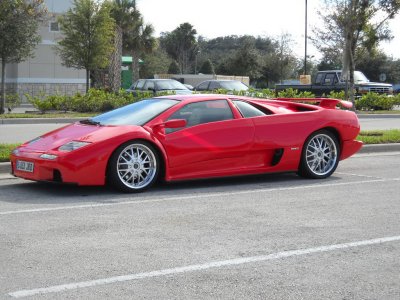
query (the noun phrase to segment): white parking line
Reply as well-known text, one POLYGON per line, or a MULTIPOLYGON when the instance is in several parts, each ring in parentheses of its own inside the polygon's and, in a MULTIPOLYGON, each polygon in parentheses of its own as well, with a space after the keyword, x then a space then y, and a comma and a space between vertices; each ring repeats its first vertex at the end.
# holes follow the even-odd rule
POLYGON ((351 173, 339 172, 335 172, 335 174, 341 175, 352 176, 364 178, 375 179, 385 179, 382 177, 372 176, 368 175, 358 174, 351 173))
POLYGON ((98 286, 120 282, 124 282, 149 278, 180 274, 189 272, 193 272, 205 270, 239 265, 280 259, 291 257, 338 250, 363 246, 373 245, 397 241, 400 241, 400 236, 393 236, 387 237, 339 244, 329 245, 312 248, 288 251, 279 252, 265 255, 248 257, 243 257, 234 259, 210 262, 208 263, 191 265, 174 268, 164 269, 141 273, 136 273, 94 280, 71 283, 52 286, 41 288, 11 292, 8 295, 15 298, 20 298, 42 294, 56 293, 71 290, 75 290, 83 288, 98 286))
POLYGON ((400 181, 400 178, 391 178, 385 179, 379 179, 358 181, 334 183, 321 184, 305 185, 301 185, 293 187, 275 188, 258 189, 230 192, 208 193, 195 195, 176 197, 167 197, 155 199, 125 201, 125 198, 114 199, 115 203, 102 203, 94 204, 76 205, 68 206, 48 207, 20 210, 16 210, 0 212, 0 216, 30 213, 52 212, 56 211, 78 209, 91 208, 108 207, 112 206, 129 205, 148 203, 152 203, 174 201, 197 199, 215 197, 223 197, 256 193, 265 192, 286 191, 319 188, 336 187, 341 186, 365 184, 384 182, 400 181))

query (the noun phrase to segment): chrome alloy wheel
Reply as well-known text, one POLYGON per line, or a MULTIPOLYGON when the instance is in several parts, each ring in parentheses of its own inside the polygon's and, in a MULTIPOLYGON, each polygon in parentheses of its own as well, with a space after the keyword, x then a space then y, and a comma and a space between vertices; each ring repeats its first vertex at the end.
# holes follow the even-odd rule
POLYGON ((153 151, 146 146, 142 144, 130 144, 125 148, 121 151, 117 159, 117 170, 118 176, 122 183, 126 186, 132 189, 143 189, 152 182, 156 174, 157 166, 157 161, 153 151))
POLYGON ((338 153, 336 144, 333 139, 329 136, 325 134, 318 134, 311 139, 308 143, 306 149, 306 162, 309 169, 314 174, 319 176, 323 176, 331 172, 333 168, 335 168, 338 157, 338 153))

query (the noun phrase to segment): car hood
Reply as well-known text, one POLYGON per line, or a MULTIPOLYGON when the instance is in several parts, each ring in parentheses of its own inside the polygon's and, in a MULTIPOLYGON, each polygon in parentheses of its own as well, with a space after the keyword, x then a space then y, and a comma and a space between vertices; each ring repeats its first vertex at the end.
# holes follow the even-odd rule
POLYGON ((118 136, 127 131, 125 130, 121 130, 121 127, 130 127, 130 132, 137 130, 143 130, 143 128, 139 126, 101 126, 81 124, 77 122, 45 134, 23 145, 24 149, 28 151, 40 152, 42 151, 57 150, 61 146, 72 141, 78 141, 94 143, 106 140, 110 138, 118 136))
POLYGON ((358 82, 356 83, 360 86, 366 87, 368 86, 377 87, 392 87, 392 84, 383 83, 371 82, 358 82))

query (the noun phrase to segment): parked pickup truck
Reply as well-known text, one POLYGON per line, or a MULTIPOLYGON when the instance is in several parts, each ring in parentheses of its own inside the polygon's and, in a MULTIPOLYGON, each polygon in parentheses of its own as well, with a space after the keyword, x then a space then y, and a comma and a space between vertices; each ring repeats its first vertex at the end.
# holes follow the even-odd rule
MULTIPOLYGON (((318 71, 314 84, 277 84, 275 89, 276 93, 290 88, 295 89, 301 92, 308 91, 314 93, 316 97, 320 97, 324 95, 329 95, 330 92, 333 91, 337 92, 345 90, 346 84, 344 80, 341 80, 341 70, 332 70, 330 71, 318 71)), ((356 95, 360 96, 369 92, 372 92, 380 94, 393 94, 393 86, 390 84, 382 83, 370 82, 367 78, 363 73, 359 71, 355 71, 354 76, 356 95)))

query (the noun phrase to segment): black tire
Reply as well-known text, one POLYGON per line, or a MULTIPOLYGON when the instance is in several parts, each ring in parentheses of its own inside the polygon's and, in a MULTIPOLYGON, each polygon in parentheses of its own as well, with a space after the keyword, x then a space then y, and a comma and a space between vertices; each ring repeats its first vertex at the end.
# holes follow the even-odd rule
POLYGON ((157 152, 151 144, 144 141, 131 141, 123 144, 116 149, 109 160, 107 174, 108 183, 115 188, 121 191, 130 193, 135 192, 141 192, 152 186, 157 180, 160 168, 160 160, 157 152))
POLYGON ((310 135, 305 142, 302 151, 300 164, 298 174, 303 177, 315 179, 322 179, 331 176, 338 166, 340 154, 340 149, 337 137, 331 132, 327 130, 319 130, 310 135))

